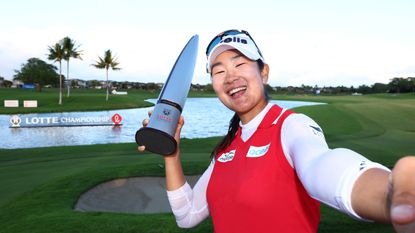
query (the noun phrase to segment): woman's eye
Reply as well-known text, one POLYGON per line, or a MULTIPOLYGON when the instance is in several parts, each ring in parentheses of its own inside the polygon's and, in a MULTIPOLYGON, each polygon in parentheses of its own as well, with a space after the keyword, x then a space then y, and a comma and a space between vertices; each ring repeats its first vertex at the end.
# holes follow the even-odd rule
POLYGON ((236 67, 241 67, 239 66, 246 64, 244 63, 240 63, 235 66, 236 67))
POLYGON ((224 73, 224 71, 222 70, 220 71, 214 72, 213 76, 214 75, 216 75, 224 73))

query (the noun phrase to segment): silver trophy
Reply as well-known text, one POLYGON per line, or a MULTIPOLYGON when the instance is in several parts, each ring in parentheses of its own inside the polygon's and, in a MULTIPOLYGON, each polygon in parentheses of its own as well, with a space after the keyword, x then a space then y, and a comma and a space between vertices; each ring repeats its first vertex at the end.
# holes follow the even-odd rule
POLYGON ((148 151, 163 155, 169 155, 174 153, 177 148, 177 143, 174 137, 176 128, 188 94, 193 76, 196 62, 198 47, 198 43, 199 39, 198 35, 194 35, 189 41, 184 48, 177 59, 159 95, 157 103, 149 120, 149 124, 145 127, 140 128, 136 133, 135 137, 137 144, 141 146, 144 145, 148 151))

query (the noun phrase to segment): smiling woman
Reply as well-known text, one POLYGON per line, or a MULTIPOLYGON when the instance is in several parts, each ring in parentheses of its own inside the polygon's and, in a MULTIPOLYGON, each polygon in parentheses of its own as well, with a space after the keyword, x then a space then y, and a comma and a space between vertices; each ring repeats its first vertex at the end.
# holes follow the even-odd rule
MULTIPOLYGON (((234 113, 226 135, 213 150, 211 163, 192 189, 183 175, 179 148, 171 156, 165 156, 166 188, 170 204, 178 225, 185 228, 195 226, 210 215, 216 232, 316 232, 320 221, 319 201, 357 219, 385 222, 393 222, 398 232, 403 232, 397 224, 406 224, 415 221, 414 207, 400 197, 392 197, 392 192, 398 193, 403 190, 411 190, 411 184, 400 182, 402 177, 414 177, 415 157, 408 157, 398 161, 398 168, 392 172, 383 165, 373 162, 352 150, 341 148, 329 149, 322 130, 318 124, 308 117, 269 103, 264 86, 268 82, 269 68, 253 39, 246 31, 228 30, 217 35, 207 47, 207 71, 211 74, 212 85, 220 101, 234 113), (392 177, 399 182, 395 187, 392 183, 392 177)), ((181 117, 174 137, 179 145, 181 131, 185 119, 181 117)), ((146 147, 140 146, 138 151, 143 151, 146 147)), ((147 125, 148 121, 144 119, 143 126, 147 125)))
POLYGON ((228 50, 216 57, 215 62, 212 66, 212 85, 217 95, 224 105, 230 109, 234 110, 241 119, 242 123, 246 124, 264 108, 267 103, 265 96, 264 85, 267 83, 269 70, 268 65, 265 64, 260 71, 258 63, 244 56, 237 50, 228 50), (242 76, 246 78, 238 78, 242 76))

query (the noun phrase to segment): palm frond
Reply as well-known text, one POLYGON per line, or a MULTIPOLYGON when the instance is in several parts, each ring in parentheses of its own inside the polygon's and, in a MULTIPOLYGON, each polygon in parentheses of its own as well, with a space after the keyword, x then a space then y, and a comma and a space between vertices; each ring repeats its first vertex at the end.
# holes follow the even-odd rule
POLYGON ((106 68, 106 64, 104 60, 100 57, 98 57, 99 61, 96 61, 95 64, 90 64, 93 66, 97 68, 102 69, 106 68))
POLYGON ((58 62, 62 61, 63 58, 64 60, 64 51, 62 45, 58 43, 57 43, 52 47, 53 46, 48 46, 49 53, 48 55, 48 59, 51 60, 58 61, 58 62))
POLYGON ((104 57, 98 57, 99 61, 96 61, 95 64, 92 64, 94 67, 102 69, 104 68, 107 69, 111 68, 113 70, 119 70, 122 68, 116 67, 120 64, 115 56, 114 58, 111 51, 112 50, 106 50, 104 53, 104 57))
POLYGON ((67 61, 71 58, 80 59, 82 60, 81 56, 83 51, 81 50, 79 50, 80 45, 76 46, 75 47, 76 42, 72 39, 68 37, 64 37, 60 42, 64 50, 65 55, 64 59, 67 61))

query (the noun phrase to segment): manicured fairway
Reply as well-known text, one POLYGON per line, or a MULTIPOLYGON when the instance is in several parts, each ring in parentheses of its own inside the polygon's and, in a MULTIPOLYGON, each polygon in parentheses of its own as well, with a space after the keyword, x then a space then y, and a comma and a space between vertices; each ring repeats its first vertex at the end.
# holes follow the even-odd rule
POLYGON ((35 112, 61 112, 84 111, 88 111, 116 109, 134 108, 151 106, 153 104, 143 101, 148 98, 157 98, 158 93, 149 91, 140 91, 134 90, 128 91, 128 95, 110 95, 109 102, 105 101, 106 95, 105 90, 87 89, 73 89, 71 93, 70 97, 66 97, 66 92, 63 94, 62 105, 58 104, 58 89, 45 89, 45 87, 41 93, 31 89, 10 89, 2 88, 0 91, 0 114, 24 113, 35 112), (19 100, 19 108, 4 108, 4 100, 19 100), (38 100, 38 108, 23 108, 23 100, 38 100))
MULTIPOLYGON (((138 176, 163 176, 162 159, 159 155, 136 152, 136 145, 131 143, 121 144, 81 146, 25 149, 0 150, 0 232, 121 232, 212 232, 212 226, 209 219, 194 229, 187 230, 178 228, 171 214, 138 215, 105 213, 80 213, 72 210, 74 204, 81 193, 101 182, 119 177, 138 176)), ((296 111, 305 113, 317 121, 323 128, 330 147, 345 147, 353 149, 376 161, 391 167, 399 157, 409 154, 415 154, 415 94, 397 96, 385 95, 355 96, 273 96, 273 99, 290 99, 327 102, 327 105, 297 108, 296 111)), ((392 232, 390 227, 379 224, 359 222, 322 205, 322 219, 319 232, 362 233, 392 232)), ((219 138, 182 140, 181 152, 185 174, 200 174, 208 165, 210 152, 219 138)), ((143 93, 142 100, 149 96, 143 93)), ((0 97, 4 95, 1 89, 0 97)), ((104 103, 105 96, 101 95, 104 103)), ((106 106, 98 106, 102 109, 106 106)))

